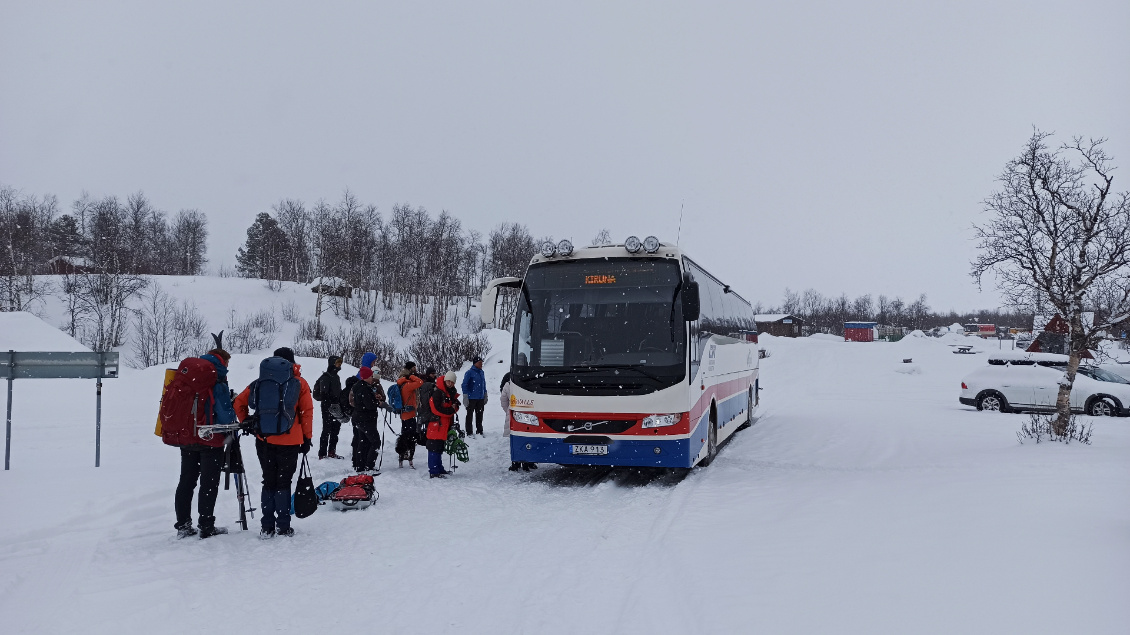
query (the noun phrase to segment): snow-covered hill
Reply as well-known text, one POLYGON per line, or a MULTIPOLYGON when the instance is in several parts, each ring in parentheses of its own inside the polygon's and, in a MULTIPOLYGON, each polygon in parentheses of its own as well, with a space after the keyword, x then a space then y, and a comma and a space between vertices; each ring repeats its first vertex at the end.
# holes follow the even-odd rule
MULTIPOLYGON (((1019 445, 1015 438, 1022 416, 974 412, 956 402, 962 375, 985 361, 985 355, 954 355, 944 341, 912 337, 895 344, 765 338, 762 419, 727 445, 715 463, 680 480, 633 472, 545 467, 531 474, 510 473, 496 392, 488 406, 487 437, 470 439, 471 459, 448 481, 429 480, 424 469, 398 469, 389 450, 377 483, 382 498, 370 510, 341 514, 324 507, 308 519, 296 520, 293 540, 259 541, 252 530, 205 540, 175 540, 172 505, 179 455, 152 435, 162 369, 130 370, 106 384, 102 468, 93 468, 93 381, 16 382, 12 469, 0 477, 0 624, 9 633, 257 632, 506 633, 1125 633, 1130 626, 1130 507, 1130 420, 1095 420, 1094 446, 1019 445)), ((494 332, 487 366, 492 392, 507 361, 506 334, 494 332)), ((315 482, 344 477, 348 461, 313 461, 315 482)), ((234 360, 231 382, 238 387, 253 377, 256 355, 234 360)), ((217 515, 230 529, 236 514, 234 493, 221 491, 217 515)), ((319 361, 302 359, 305 375, 315 375, 319 361)), ((247 464, 254 484, 259 468, 252 458, 247 464)))

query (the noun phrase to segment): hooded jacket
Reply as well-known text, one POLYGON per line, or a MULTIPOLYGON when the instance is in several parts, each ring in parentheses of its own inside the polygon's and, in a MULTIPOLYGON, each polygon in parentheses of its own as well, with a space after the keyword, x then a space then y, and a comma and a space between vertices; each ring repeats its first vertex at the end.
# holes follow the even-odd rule
POLYGON ((428 440, 447 440, 449 430, 459 406, 459 395, 454 388, 448 389, 442 375, 436 379, 435 388, 432 392, 429 402, 430 407, 435 417, 428 425, 426 435, 428 440))
MULTIPOLYGON (((296 414, 295 421, 290 430, 282 434, 256 438, 273 445, 290 446, 298 446, 311 439, 313 434, 313 401, 309 385, 300 373, 300 365, 296 363, 293 366, 293 374, 300 382, 300 393, 296 408, 296 414)), ((249 416, 249 385, 236 398, 234 404, 237 417, 241 423, 249 416)))
POLYGON ((324 422, 330 414, 330 405, 339 404, 342 392, 341 381, 339 376, 340 368, 337 364, 341 361, 341 357, 331 356, 328 361, 328 368, 318 380, 322 382, 323 390, 323 394, 321 402, 321 410, 324 422))
MULTIPOLYGON (((372 352, 367 352, 363 354, 363 356, 359 368, 370 367, 372 366, 373 362, 375 362, 377 358, 376 354, 372 352)), ((360 375, 358 370, 357 378, 360 379, 360 375)))
POLYGON ((383 389, 379 382, 371 385, 363 380, 355 382, 352 389, 354 400, 353 421, 355 425, 379 424, 381 406, 386 400, 383 389))

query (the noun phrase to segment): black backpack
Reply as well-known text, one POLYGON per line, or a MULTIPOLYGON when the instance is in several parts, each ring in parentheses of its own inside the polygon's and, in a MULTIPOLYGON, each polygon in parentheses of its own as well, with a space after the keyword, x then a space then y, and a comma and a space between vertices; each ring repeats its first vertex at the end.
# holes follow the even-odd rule
POLYGON ((325 385, 324 385, 326 373, 323 373, 314 384, 311 391, 312 398, 316 401, 322 401, 325 397, 325 385))
POLYGON ((352 416, 353 408, 349 402, 349 397, 352 392, 352 387, 360 380, 354 375, 350 375, 346 380, 339 399, 339 404, 343 413, 347 416, 352 416))

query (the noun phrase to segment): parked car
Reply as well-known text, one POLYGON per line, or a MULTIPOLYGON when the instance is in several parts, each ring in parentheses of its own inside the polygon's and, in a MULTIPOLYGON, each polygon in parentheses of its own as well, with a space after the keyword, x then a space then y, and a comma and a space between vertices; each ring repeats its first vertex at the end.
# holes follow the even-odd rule
MULTIPOLYGON (((1038 353, 989 356, 987 364, 963 378, 960 402, 978 409, 1005 412, 1051 412, 1055 410, 1060 381, 1067 363, 1067 356, 1038 353)), ((1071 411, 1096 416, 1130 416, 1130 381, 1120 375, 1095 365, 1080 365, 1071 394, 1071 411)))

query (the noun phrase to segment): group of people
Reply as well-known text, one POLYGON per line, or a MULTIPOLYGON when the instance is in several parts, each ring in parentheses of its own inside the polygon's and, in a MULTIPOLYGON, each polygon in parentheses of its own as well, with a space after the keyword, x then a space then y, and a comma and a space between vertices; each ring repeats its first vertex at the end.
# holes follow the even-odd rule
MULTIPOLYGON (((381 424, 393 414, 400 416, 401 429, 395 447, 401 469, 406 461, 413 470, 416 446, 423 445, 427 451, 430 478, 444 478, 452 473, 444 468, 442 456, 452 430, 463 436, 484 435, 483 416, 488 397, 482 358, 474 358, 461 383, 462 395, 456 390, 457 374, 452 370, 441 375, 431 366, 420 374, 414 361, 406 361, 395 382, 399 398, 390 401, 374 368, 379 358, 373 352, 364 353, 358 373, 341 382, 342 357, 333 356, 311 390, 290 347, 278 348, 261 366, 261 376, 236 395, 227 386, 227 365, 231 356, 218 345, 201 358, 215 369, 212 406, 204 416, 208 424, 200 428, 195 401, 192 413, 193 435, 206 428, 224 429, 228 434, 194 436, 164 442, 181 447, 181 473, 175 499, 177 537, 199 534, 204 538, 228 532, 215 524, 214 510, 220 476, 225 464, 224 450, 241 430, 255 435, 256 452, 263 474, 261 498, 261 538, 293 535, 290 498, 300 455, 306 455, 313 446, 313 401, 321 402, 322 427, 318 448, 318 459, 343 459, 336 450, 342 424, 348 422, 353 426, 352 459, 354 469, 361 473, 375 471, 382 444, 381 424), (264 376, 266 367, 283 368, 285 386, 261 400, 259 395, 281 381, 264 376), (192 525, 191 502, 198 482, 199 533, 192 525), (284 432, 261 424, 260 416, 276 417, 271 420, 290 423, 284 432), (462 404, 466 409, 465 433, 460 431, 455 419, 462 404), (234 420, 229 426, 215 425, 234 420)), ((508 414, 508 374, 503 383, 502 409, 508 414)), ((162 414, 169 389, 162 395, 162 414)), ((182 370, 190 360, 181 363, 182 370)))

